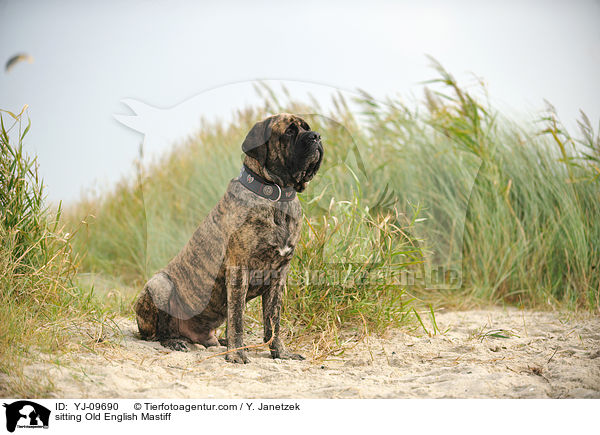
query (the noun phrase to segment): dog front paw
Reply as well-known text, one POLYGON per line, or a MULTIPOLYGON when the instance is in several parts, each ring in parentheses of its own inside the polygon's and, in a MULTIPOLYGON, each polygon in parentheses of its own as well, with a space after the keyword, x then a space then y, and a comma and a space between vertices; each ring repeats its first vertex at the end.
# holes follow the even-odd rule
POLYGON ((246 364, 250 362, 245 351, 234 351, 236 352, 232 352, 225 355, 225 360, 228 362, 240 364, 246 364))

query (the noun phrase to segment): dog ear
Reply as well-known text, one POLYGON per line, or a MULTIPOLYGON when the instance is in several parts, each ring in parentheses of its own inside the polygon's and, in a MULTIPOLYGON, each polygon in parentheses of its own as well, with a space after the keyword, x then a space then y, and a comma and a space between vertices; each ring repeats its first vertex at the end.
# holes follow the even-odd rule
POLYGON ((268 118, 256 123, 252 128, 246 137, 242 145, 242 150, 247 155, 257 160, 262 167, 266 163, 267 149, 266 143, 269 141, 271 134, 271 124, 272 118, 268 118))

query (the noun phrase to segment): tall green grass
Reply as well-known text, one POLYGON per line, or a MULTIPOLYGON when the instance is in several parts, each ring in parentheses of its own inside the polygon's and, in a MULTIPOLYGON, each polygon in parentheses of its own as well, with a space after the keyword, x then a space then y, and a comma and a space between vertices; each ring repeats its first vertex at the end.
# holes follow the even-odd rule
POLYGON ((501 116, 476 89, 463 89, 439 64, 433 63, 438 77, 427 85, 424 101, 412 109, 399 100, 376 101, 364 93, 353 102, 334 95, 335 110, 325 116, 318 105, 278 100, 274 92, 264 88, 264 105, 240 112, 231 124, 205 124, 196 134, 149 165, 137 164, 138 178, 123 180, 116 188, 97 197, 85 198, 68 211, 68 221, 75 226, 86 216, 87 225, 73 241, 75 250, 83 256, 82 270, 116 278, 135 290, 175 255, 223 193, 228 181, 238 174, 241 162, 240 144, 253 123, 271 113, 285 111, 300 114, 323 136, 326 153, 322 169, 301 198, 305 215, 302 238, 291 268, 286 301, 285 321, 299 327, 296 331, 317 331, 338 336, 345 326, 377 331, 402 322, 414 309, 414 296, 426 303, 460 306, 485 303, 511 303, 534 307, 564 306, 596 311, 600 308, 599 250, 600 230, 599 138, 588 119, 582 116, 580 139, 571 137, 550 110, 535 124, 516 123, 501 116), (423 278, 429 266, 440 266, 459 275, 461 286, 433 286, 423 278), (378 275, 393 277, 408 271, 417 279, 405 281, 375 279, 378 275), (336 270, 316 280, 315 272, 336 270))
POLYGON ((22 142, 29 129, 30 122, 24 129, 21 122, 23 112, 16 114, 2 110, 0 116, 0 396, 45 396, 52 390, 51 380, 43 373, 24 373, 24 365, 40 360, 43 353, 57 354, 75 342, 75 321, 89 321, 101 319, 102 308, 92 297, 92 292, 84 291, 74 285, 72 281, 76 271, 68 235, 59 227, 60 209, 54 214, 44 206, 43 184, 37 173, 37 162, 23 152, 22 142))
MULTIPOLYGON (((481 163, 468 203, 463 244, 463 267, 466 289, 476 297, 492 301, 504 301, 543 305, 561 302, 597 311, 600 306, 600 276, 597 272, 600 261, 600 226, 597 218, 600 214, 600 186, 598 182, 599 140, 588 119, 582 113, 581 139, 575 142, 558 120, 551 107, 535 126, 520 126, 501 118, 491 107, 485 107, 467 92, 459 88, 454 78, 438 64, 434 64, 440 76, 439 82, 452 92, 436 95, 430 94, 427 104, 426 124, 432 128, 434 141, 447 143, 445 151, 479 159, 481 163)), ((457 204, 433 189, 431 203, 433 213, 451 209, 457 204)), ((466 177, 460 172, 465 165, 454 164, 443 171, 456 180, 466 177)), ((439 177, 433 177, 427 181, 433 186, 439 177)))

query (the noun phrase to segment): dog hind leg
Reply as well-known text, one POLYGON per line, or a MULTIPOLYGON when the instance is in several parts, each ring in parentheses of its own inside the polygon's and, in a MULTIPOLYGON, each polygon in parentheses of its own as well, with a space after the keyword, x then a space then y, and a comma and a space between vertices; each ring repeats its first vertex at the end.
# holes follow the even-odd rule
POLYGON ((174 290, 174 285, 166 274, 159 272, 150 279, 146 284, 141 295, 138 299, 135 309, 138 326, 142 338, 146 340, 160 340, 162 345, 170 349, 182 351, 189 351, 186 340, 182 337, 179 337, 179 332, 175 321, 169 313, 169 301, 174 290))
POLYGON ((157 331, 159 312, 147 288, 145 288, 138 299, 135 306, 136 318, 140 334, 142 339, 149 340, 155 339, 157 336, 157 331))

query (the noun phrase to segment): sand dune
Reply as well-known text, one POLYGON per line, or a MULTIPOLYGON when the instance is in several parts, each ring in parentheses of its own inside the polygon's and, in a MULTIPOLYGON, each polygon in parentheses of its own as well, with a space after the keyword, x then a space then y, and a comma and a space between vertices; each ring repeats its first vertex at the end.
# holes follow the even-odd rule
MULTIPOLYGON (((50 370, 56 388, 55 397, 124 398, 152 397, 177 398, 448 398, 600 398, 600 318, 506 309, 441 313, 437 315, 438 327, 446 333, 433 336, 400 330, 391 330, 385 337, 364 339, 340 355, 321 361, 311 360, 310 349, 300 349, 308 357, 306 361, 290 361, 272 360, 264 349, 250 351, 251 364, 235 365, 225 362, 222 356, 206 359, 226 348, 205 349, 200 346, 188 353, 167 351, 158 344, 139 340, 134 321, 127 319, 118 320, 124 336, 120 344, 97 348, 97 353, 72 354, 58 366, 41 363, 28 367, 30 371, 50 370)), ((250 334, 248 344, 259 342, 258 335, 250 334)))

